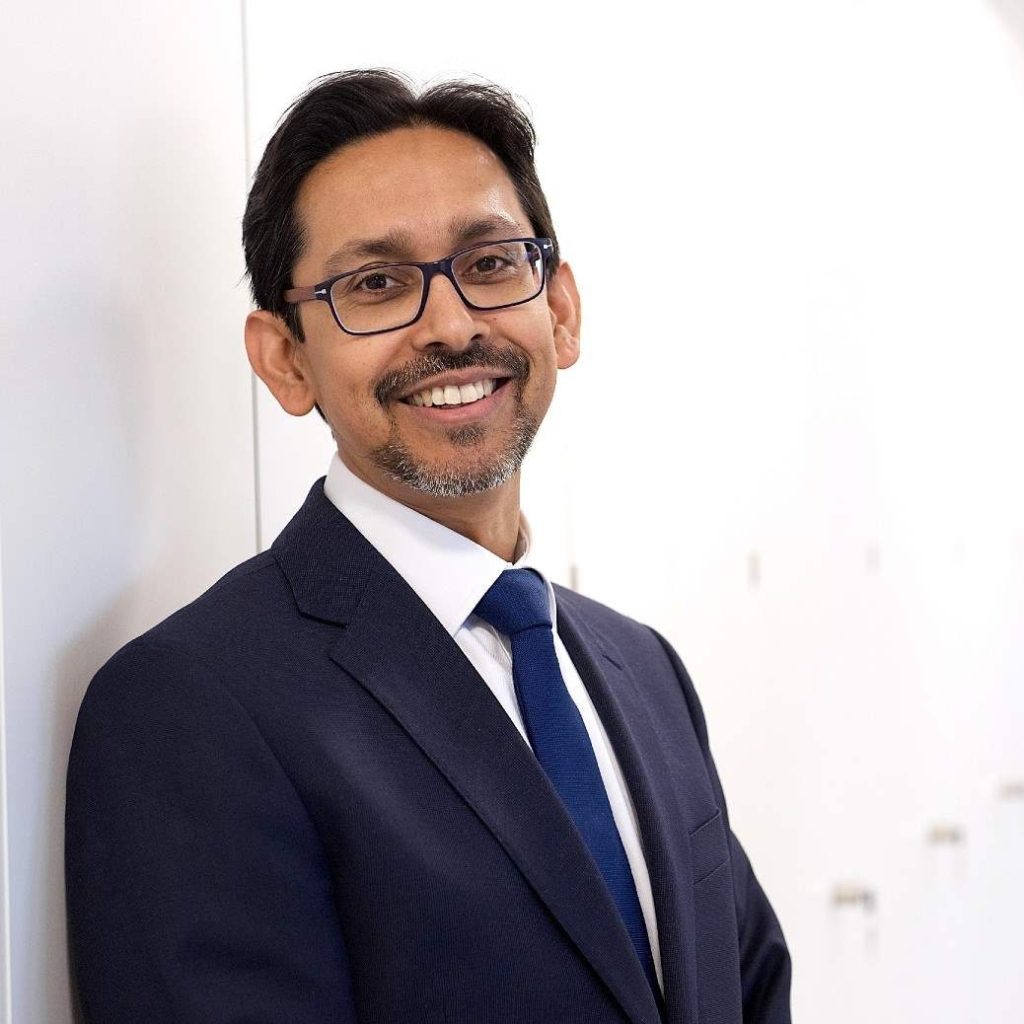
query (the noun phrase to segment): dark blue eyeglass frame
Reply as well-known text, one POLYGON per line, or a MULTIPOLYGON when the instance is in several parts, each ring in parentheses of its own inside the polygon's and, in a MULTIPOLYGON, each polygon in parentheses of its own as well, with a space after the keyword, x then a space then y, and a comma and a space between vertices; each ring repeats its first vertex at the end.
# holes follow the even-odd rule
POLYGON ((336 275, 312 286, 287 289, 283 294, 284 301, 291 305, 317 300, 327 302, 337 326, 345 333, 354 336, 364 336, 390 332, 410 326, 422 316, 426 306, 432 279, 439 274, 445 276, 468 308, 479 311, 488 311, 513 307, 531 301, 541 294, 546 283, 549 263, 554 251, 554 244, 550 238, 512 238, 476 243, 439 260, 430 262, 404 261, 366 267, 336 275), (332 298, 333 287, 337 281, 362 273, 389 269, 396 267, 416 267, 421 270, 423 281, 420 305, 414 316, 402 324, 383 329, 368 331, 353 331, 344 326, 339 317, 332 298), (453 262, 464 254, 478 248, 526 241, 539 247, 542 263, 542 273, 537 291, 527 298, 495 306, 482 306, 472 303, 463 292, 453 272, 453 262))

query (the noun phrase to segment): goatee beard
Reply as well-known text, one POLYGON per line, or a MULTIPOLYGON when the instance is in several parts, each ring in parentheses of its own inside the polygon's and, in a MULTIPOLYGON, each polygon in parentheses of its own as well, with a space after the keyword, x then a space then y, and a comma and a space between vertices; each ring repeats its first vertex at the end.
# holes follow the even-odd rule
MULTIPOLYGON (((522 402, 522 381, 510 381, 505 387, 516 387, 516 396, 508 396, 516 402, 516 410, 507 441, 498 455, 480 464, 459 463, 437 466, 416 459, 394 429, 389 440, 370 453, 374 463, 393 478, 431 496, 445 498, 452 498, 485 491, 506 484, 519 469, 539 429, 539 422, 527 412, 522 402)), ((481 424, 468 424, 449 429, 447 436, 452 445, 470 450, 486 438, 489 428, 481 424)))
POLYGON ((513 421, 508 430, 508 436, 499 455, 472 465, 473 449, 487 439, 489 427, 476 423, 453 427, 447 431, 448 441, 467 452, 467 460, 445 465, 432 465, 416 459, 401 438, 393 415, 391 433, 387 441, 371 453, 371 458, 378 467, 396 480, 432 496, 448 498, 477 493, 501 486, 510 480, 518 470, 539 428, 539 421, 528 412, 522 399, 529 372, 529 362, 524 354, 513 347, 500 349, 486 343, 477 342, 461 352, 433 352, 381 379, 375 390, 377 399, 386 407, 394 395, 412 390, 419 381, 451 371, 458 371, 472 367, 504 369, 509 378, 503 387, 515 389, 515 394, 506 396, 515 406, 513 421))

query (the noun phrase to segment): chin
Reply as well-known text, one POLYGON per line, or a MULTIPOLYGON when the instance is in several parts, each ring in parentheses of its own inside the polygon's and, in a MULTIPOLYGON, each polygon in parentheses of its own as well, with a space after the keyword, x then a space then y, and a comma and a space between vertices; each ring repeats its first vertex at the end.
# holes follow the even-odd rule
POLYGON ((453 465, 435 465, 409 462, 382 467, 395 479, 422 493, 441 498, 453 498, 480 493, 500 487, 509 481, 519 471, 521 459, 504 458, 475 466, 468 466, 464 463, 453 465))

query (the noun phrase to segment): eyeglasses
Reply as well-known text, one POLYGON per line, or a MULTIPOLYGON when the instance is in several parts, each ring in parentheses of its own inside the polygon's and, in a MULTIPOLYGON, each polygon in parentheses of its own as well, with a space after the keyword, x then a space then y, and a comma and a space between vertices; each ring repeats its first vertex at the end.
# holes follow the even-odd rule
POLYGON ((408 262, 377 265, 337 275, 311 287, 287 289, 282 296, 291 305, 314 300, 327 301, 337 324, 348 335, 368 335, 396 330, 410 325, 420 318, 425 308, 431 280, 438 274, 447 277, 465 304, 473 310, 494 310, 518 305, 535 299, 543 290, 548 262, 553 253, 553 242, 546 238, 519 238, 481 243, 433 262, 408 262))

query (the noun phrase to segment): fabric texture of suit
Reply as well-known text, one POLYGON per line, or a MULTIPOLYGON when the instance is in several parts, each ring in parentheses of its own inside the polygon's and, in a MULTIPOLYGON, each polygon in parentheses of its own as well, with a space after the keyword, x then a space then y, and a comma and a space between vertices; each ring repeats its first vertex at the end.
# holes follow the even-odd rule
MULTIPOLYGON (((323 494, 321 479, 270 550, 238 566, 205 594, 118 652, 93 679, 79 713, 67 776, 66 879, 72 956, 85 1020, 105 1024, 176 1021, 200 1024, 369 1024, 658 1023, 658 1006, 600 875, 534 754, 453 640, 404 581, 323 494)), ((786 1024, 789 1020, 790 960, 778 922, 732 831, 695 690, 673 649, 652 629, 558 586, 558 630, 610 735, 635 804, 656 905, 668 1024, 786 1024)))

